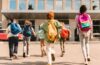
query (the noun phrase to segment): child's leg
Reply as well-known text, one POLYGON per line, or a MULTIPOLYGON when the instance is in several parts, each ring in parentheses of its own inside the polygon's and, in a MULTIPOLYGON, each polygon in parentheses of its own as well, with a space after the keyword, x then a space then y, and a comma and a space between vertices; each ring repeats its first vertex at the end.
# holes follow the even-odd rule
POLYGON ((15 37, 14 42, 14 56, 16 60, 18 57, 17 55, 18 51, 18 37, 15 37))
POLYGON ((43 55, 46 55, 45 49, 46 51, 46 46, 44 40, 44 38, 42 44, 43 42, 42 46, 43 44, 43 55))
POLYGON ((9 44, 9 55, 11 60, 12 60, 13 54, 13 48, 14 50, 13 46, 14 48, 14 43, 12 43, 13 40, 14 39, 10 37, 8 40, 9 44))
POLYGON ((27 42, 26 40, 27 44, 27 56, 29 56, 30 55, 29 50, 30 38, 31 37, 27 37, 27 42))
POLYGON ((88 57, 87 60, 90 61, 90 54, 89 45, 89 41, 90 37, 89 36, 84 39, 86 39, 85 44, 86 42, 86 46, 87 56, 88 57))
POLYGON ((62 42, 60 39, 60 43, 61 53, 62 56, 63 51, 62 42))
POLYGON ((52 61, 51 54, 51 49, 50 44, 47 44, 47 54, 48 64, 52 65, 52 61))
POLYGON ((23 57, 25 57, 26 53, 26 37, 24 37, 23 40, 23 57))
POLYGON ((44 41, 40 40, 41 51, 41 55, 43 58, 43 42, 44 41))
POLYGON ((51 55, 52 61, 55 61, 55 52, 54 47, 54 43, 52 43, 50 44, 51 50, 51 55))
POLYGON ((65 40, 63 40, 63 53, 65 53, 65 44, 64 46, 65 40))
POLYGON ((86 45, 85 40, 86 42, 85 37, 86 36, 82 33, 80 33, 79 36, 81 44, 81 46, 84 58, 85 62, 85 64, 88 64, 87 60, 87 56, 86 45))
POLYGON ((45 54, 46 56, 45 47, 44 39, 42 39, 40 40, 41 50, 41 56, 43 57, 45 54))

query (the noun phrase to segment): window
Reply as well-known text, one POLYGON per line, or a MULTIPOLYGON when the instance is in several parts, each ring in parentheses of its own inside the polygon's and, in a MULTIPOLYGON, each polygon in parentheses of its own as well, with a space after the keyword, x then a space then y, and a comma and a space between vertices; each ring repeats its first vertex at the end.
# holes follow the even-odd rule
POLYGON ((75 3, 75 7, 74 5, 75 10, 79 10, 79 9, 81 5, 81 0, 76 0, 74 1, 75 3))
POLYGON ((28 9, 30 10, 34 10, 35 6, 35 0, 29 0, 28 5, 28 9))
POLYGON ((19 10, 26 10, 26 0, 19 0, 19 10))
POLYGON ((55 10, 62 10, 62 0, 56 0, 55 6, 55 10))
POLYGON ((90 1, 92 0, 85 0, 85 4, 88 10, 92 9, 91 8, 90 5, 90 1))
POLYGON ((16 0, 10 0, 10 10, 15 10, 16 8, 16 0))
POLYGON ((44 0, 38 0, 38 10, 44 10, 44 0))
POLYGON ((99 10, 100 6, 99 2, 100 4, 100 0, 95 0, 91 2, 93 3, 93 10, 99 10))
POLYGON ((71 10, 71 0, 65 0, 65 9, 67 10, 71 10))
POLYGON ((54 0, 47 0, 47 10, 52 10, 54 5, 52 4, 54 4, 54 0))
POLYGON ((99 33, 100 35, 100 20, 94 20, 93 23, 93 33, 99 33))

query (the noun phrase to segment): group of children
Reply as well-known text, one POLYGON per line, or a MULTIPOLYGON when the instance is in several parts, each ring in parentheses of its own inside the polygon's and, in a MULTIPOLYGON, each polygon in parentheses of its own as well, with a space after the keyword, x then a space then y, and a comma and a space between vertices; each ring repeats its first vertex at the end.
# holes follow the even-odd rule
POLYGON ((29 20, 25 20, 25 24, 23 28, 23 30, 18 23, 17 19, 13 19, 12 21, 11 19, 11 22, 8 26, 8 27, 6 31, 8 34, 9 50, 10 60, 19 58, 17 56, 18 44, 19 38, 18 40, 19 33, 22 33, 23 35, 23 57, 25 57, 29 56, 29 47, 30 39, 32 35, 35 35, 34 29, 32 28, 32 24, 29 20))
MULTIPOLYGON (((25 20, 25 24, 23 29, 22 31, 18 23, 15 22, 17 22, 14 18, 14 21, 9 25, 7 30, 9 33, 8 40, 9 38, 9 51, 10 59, 17 58, 18 41, 18 35, 21 31, 23 34, 23 57, 29 56, 29 49, 30 37, 33 35, 38 36, 40 40, 41 50, 41 55, 42 57, 46 55, 47 55, 48 63, 48 65, 52 65, 52 61, 55 61, 55 55, 54 46, 56 41, 60 41, 61 53, 62 51, 61 56, 62 58, 65 52, 64 42, 65 42, 67 38, 71 36, 70 31, 71 30, 66 29, 66 28, 63 22, 60 23, 59 21, 54 19, 54 13, 55 12, 51 11, 47 14, 47 22, 42 23, 39 27, 39 30, 37 34, 35 33, 31 23, 29 20, 25 20)), ((90 34, 93 28, 92 29, 93 25, 92 27, 92 21, 89 14, 86 13, 87 9, 85 5, 83 5, 80 7, 80 11, 79 14, 77 14, 76 18, 77 28, 79 32, 80 39, 82 48, 85 61, 85 65, 89 64, 88 63, 89 60, 90 62, 89 51, 89 47, 88 43, 89 43, 90 34)))

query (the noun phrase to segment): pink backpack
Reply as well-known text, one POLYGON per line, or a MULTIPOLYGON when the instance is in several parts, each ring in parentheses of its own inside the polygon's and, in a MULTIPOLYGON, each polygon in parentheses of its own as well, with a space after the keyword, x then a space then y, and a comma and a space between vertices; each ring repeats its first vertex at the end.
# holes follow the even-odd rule
POLYGON ((79 14, 78 21, 79 19, 78 23, 79 27, 82 31, 86 31, 90 30, 90 20, 89 15, 85 13, 86 14, 79 14))

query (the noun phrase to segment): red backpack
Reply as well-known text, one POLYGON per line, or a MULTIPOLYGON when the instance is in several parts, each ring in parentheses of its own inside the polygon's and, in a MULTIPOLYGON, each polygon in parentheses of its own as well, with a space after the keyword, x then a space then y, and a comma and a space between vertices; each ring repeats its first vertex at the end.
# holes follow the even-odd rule
POLYGON ((65 29, 62 29, 60 34, 62 38, 68 38, 70 33, 69 34, 69 30, 65 29))

